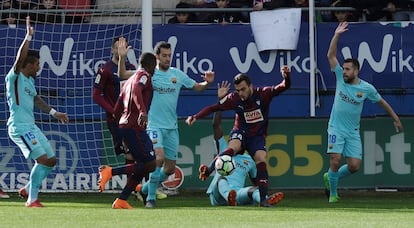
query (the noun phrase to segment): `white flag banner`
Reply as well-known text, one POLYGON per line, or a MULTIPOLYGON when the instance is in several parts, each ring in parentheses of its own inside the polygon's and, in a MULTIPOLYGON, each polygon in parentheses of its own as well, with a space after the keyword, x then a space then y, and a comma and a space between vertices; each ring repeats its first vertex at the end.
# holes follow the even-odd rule
POLYGON ((290 8, 288 9, 282 9, 258 11, 251 12, 250 17, 251 27, 257 47, 259 51, 270 50, 296 50, 298 42, 301 23, 301 8, 290 8))

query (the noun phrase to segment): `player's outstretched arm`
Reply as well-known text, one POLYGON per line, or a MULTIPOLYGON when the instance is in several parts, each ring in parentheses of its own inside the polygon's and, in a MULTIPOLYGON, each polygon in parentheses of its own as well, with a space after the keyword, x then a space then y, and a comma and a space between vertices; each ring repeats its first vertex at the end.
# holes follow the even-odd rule
POLYGON ((383 107, 383 109, 387 111, 388 114, 392 117, 394 125, 396 132, 400 132, 403 131, 403 126, 398 116, 394 111, 390 105, 389 106, 388 102, 383 99, 381 99, 378 103, 379 105, 383 107))
POLYGON ((214 80, 215 73, 212 71, 207 71, 203 76, 204 81, 200 83, 196 83, 193 88, 193 90, 198 91, 203 91, 207 89, 208 87, 214 80))
POLYGON ((13 66, 14 72, 17 74, 19 74, 21 69, 23 65, 24 60, 26 59, 29 48, 29 43, 31 40, 34 33, 34 30, 30 23, 30 18, 28 15, 26 18, 26 26, 27 32, 25 37, 20 47, 19 48, 17 53, 15 62, 13 66))
POLYGON ((348 23, 346 22, 341 22, 336 29, 334 34, 331 40, 327 55, 328 59, 331 69, 333 69, 338 63, 337 56, 336 58, 337 52, 337 45, 341 34, 348 30, 347 25, 348 27, 348 23))
POLYGON ((291 83, 290 74, 291 74, 290 70, 288 66, 285 65, 281 67, 281 74, 284 80, 278 84, 274 86, 274 94, 278 94, 290 88, 291 87, 291 83))
POLYGON ((37 94, 34 98, 34 102, 35 106, 44 112, 48 113, 55 118, 59 120, 63 123, 68 123, 69 121, 69 119, 67 113, 64 113, 56 111, 55 109, 51 107, 38 95, 37 94))
MULTIPOLYGON (((221 111, 218 111, 213 114, 213 121, 212 125, 213 127, 213 131, 214 135, 213 136, 216 141, 218 141, 223 135, 223 131, 221 125, 222 115, 221 111)), ((218 90, 217 91, 218 100, 220 100, 224 98, 227 94, 230 88, 230 83, 227 81, 222 81, 220 85, 220 83, 217 83, 218 90)))
POLYGON ((128 70, 126 70, 126 57, 128 52, 131 48, 131 46, 128 46, 126 39, 124 37, 120 37, 118 41, 118 53, 119 57, 118 64, 118 76, 122 79, 127 79, 133 75, 134 73, 134 71, 128 70))

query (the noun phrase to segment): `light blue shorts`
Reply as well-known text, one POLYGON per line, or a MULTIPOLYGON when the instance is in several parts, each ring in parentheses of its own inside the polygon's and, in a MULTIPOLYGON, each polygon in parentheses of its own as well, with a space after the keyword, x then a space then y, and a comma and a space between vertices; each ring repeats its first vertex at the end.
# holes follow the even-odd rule
POLYGON ((173 160, 177 160, 178 155, 179 141, 179 134, 178 129, 174 129, 148 128, 147 130, 147 134, 148 134, 153 144, 154 149, 155 148, 164 148, 164 155, 166 159, 173 160))
POLYGON ((50 158, 55 156, 55 154, 49 142, 49 141, 39 128, 35 125, 24 128, 19 128, 9 127, 8 132, 9 136, 14 143, 20 148, 25 158, 28 159, 30 158, 34 160, 45 154, 50 158))
POLYGON ((349 157, 353 158, 362 159, 362 145, 359 130, 355 130, 345 133, 332 128, 328 128, 328 144, 327 153, 341 153, 345 157, 349 157))

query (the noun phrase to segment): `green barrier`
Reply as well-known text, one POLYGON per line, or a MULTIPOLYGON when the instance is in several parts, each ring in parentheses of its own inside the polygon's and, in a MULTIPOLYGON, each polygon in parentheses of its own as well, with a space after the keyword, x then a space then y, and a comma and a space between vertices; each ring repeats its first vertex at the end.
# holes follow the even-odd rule
MULTIPOLYGON (((327 143, 327 119, 273 119, 269 124, 267 141, 268 157, 268 168, 271 188, 323 188, 322 174, 329 168, 329 157, 326 153, 327 143)), ((413 131, 414 127, 414 118, 402 118, 405 131, 401 133, 395 132, 391 118, 385 117, 361 120, 361 136, 364 153, 361 169, 356 173, 347 178, 341 179, 339 187, 358 188, 393 187, 414 187, 413 168, 414 160, 412 143, 414 143, 413 131)), ((179 157, 177 163, 183 170, 185 178, 182 188, 207 188, 210 179, 204 182, 198 180, 198 168, 201 163, 209 164, 215 153, 213 142, 211 119, 197 121, 193 126, 189 127, 183 121, 179 121, 180 139, 179 157)), ((234 120, 223 120, 223 129, 230 131, 234 120)))

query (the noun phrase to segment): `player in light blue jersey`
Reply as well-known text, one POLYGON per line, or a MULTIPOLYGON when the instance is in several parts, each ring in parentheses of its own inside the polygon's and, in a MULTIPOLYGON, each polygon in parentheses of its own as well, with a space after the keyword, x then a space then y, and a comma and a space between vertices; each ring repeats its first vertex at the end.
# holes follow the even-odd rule
MULTIPOLYGON (((211 205, 215 206, 226 205, 232 206, 254 204, 260 204, 261 200, 260 194, 258 186, 245 186, 245 182, 247 177, 254 181, 257 176, 257 170, 255 162, 248 153, 239 153, 232 157, 236 167, 233 173, 227 176, 222 176, 216 172, 206 192, 209 196, 211 205)), ((213 120, 214 144, 218 154, 224 151, 228 146, 224 138, 221 122, 222 116, 221 111, 219 111, 214 113, 213 120)), ((226 96, 231 84, 225 81, 218 85, 218 98, 219 100, 226 96)), ((274 205, 281 201, 283 197, 283 192, 278 192, 266 198, 269 205, 274 205)))
MULTIPOLYGON (((261 200, 260 194, 258 186, 245 186, 245 181, 248 176, 252 180, 256 179, 257 172, 256 165, 254 161, 248 153, 239 153, 232 157, 236 167, 232 174, 226 176, 222 176, 216 172, 206 192, 209 196, 211 205, 216 206, 222 206, 227 205, 231 206, 242 205, 260 204, 261 200)), ((278 192, 267 197, 267 201, 269 205, 274 205, 278 203, 283 199, 283 192, 278 192)), ((216 148, 221 152, 227 148, 227 144, 222 133, 218 140, 215 139, 216 148)), ((216 112, 213 119, 221 119, 221 112, 216 112)), ((216 133, 213 137, 217 138, 216 133)))
POLYGON ((27 16, 26 21, 27 33, 17 53, 16 60, 12 68, 5 77, 7 101, 9 107, 10 115, 7 122, 8 130, 8 134, 11 139, 21 150, 26 159, 33 159, 35 163, 31 171, 29 181, 26 186, 18 190, 21 197, 27 198, 26 207, 43 207, 38 198, 38 193, 42 182, 47 176, 55 165, 56 161, 55 154, 47 138, 36 125, 33 110, 35 106, 44 112, 48 113, 63 123, 67 123, 69 120, 67 114, 59 112, 48 105, 37 93, 34 83, 37 73, 40 69, 39 58, 39 53, 33 50, 29 50, 29 44, 32 39, 34 31, 30 24, 30 18, 27 16))
MULTIPOLYGON (((171 44, 161 41, 156 44, 155 50, 155 54, 157 58, 157 67, 152 78, 152 82, 154 91, 152 101, 148 115, 148 123, 147 132, 153 142, 156 155, 157 169, 149 175, 149 181, 142 185, 138 185, 136 190, 141 193, 146 200, 144 200, 146 208, 155 208, 156 192, 158 185, 166 179, 170 175, 174 173, 178 153, 179 141, 179 137, 177 115, 176 109, 181 88, 183 87, 197 91, 204 91, 214 81, 214 72, 210 71, 205 72, 203 77, 205 81, 198 83, 180 70, 170 66, 172 55, 171 44)), ((119 68, 119 75, 131 74, 122 68, 119 68)))
POLYGON ((336 56, 337 54, 337 46, 340 35, 348 30, 348 23, 344 22, 339 24, 332 38, 327 55, 330 66, 336 78, 336 91, 333 105, 328 125, 328 145, 327 152, 330 156, 330 167, 327 173, 324 174, 325 187, 329 193, 329 202, 334 203, 339 201, 337 190, 339 179, 359 171, 362 159, 362 147, 359 129, 360 125, 361 114, 364 102, 367 99, 372 102, 377 103, 392 117, 396 131, 399 132, 403 130, 402 124, 398 116, 393 110, 391 106, 382 98, 373 85, 359 78, 360 65, 357 59, 346 59, 341 67, 336 56), (341 166, 341 160, 344 156, 347 163, 341 166))

